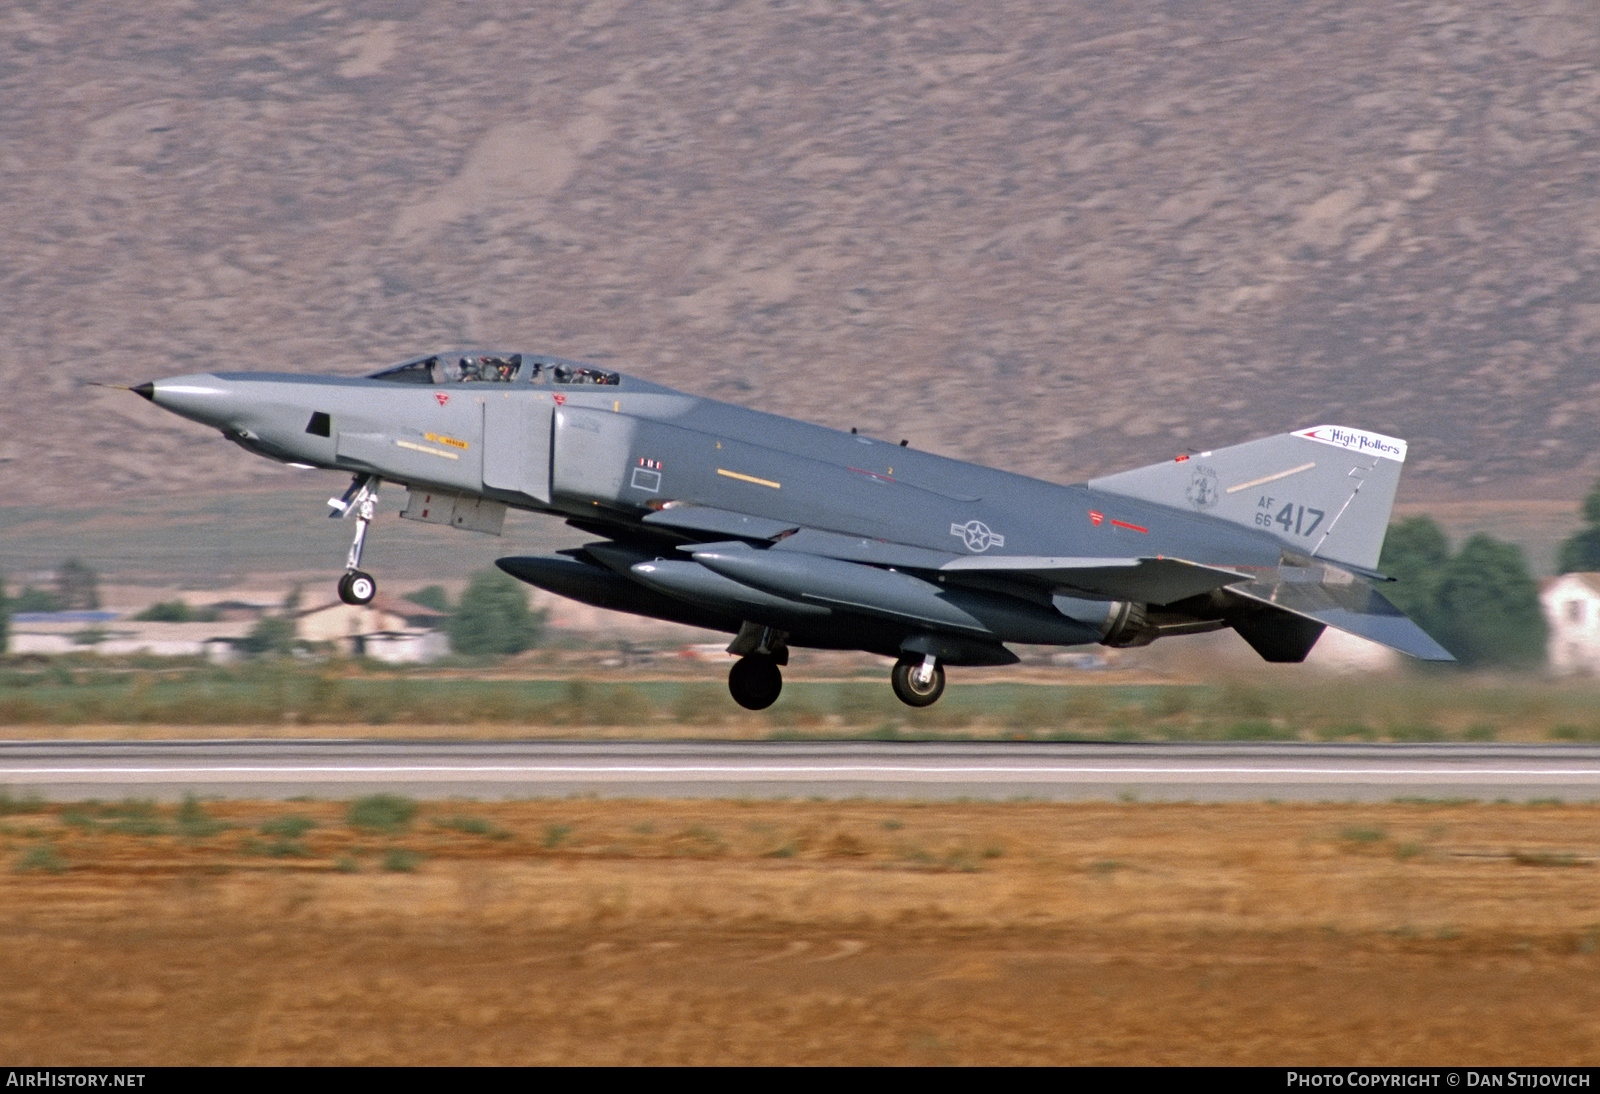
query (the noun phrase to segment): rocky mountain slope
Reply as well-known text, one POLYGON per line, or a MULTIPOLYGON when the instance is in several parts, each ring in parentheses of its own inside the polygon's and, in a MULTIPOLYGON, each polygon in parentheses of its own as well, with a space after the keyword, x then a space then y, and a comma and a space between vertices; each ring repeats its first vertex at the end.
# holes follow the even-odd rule
POLYGON ((421 351, 467 342, 591 357, 690 390, 1063 481, 1325 420, 1388 432, 1413 442, 1406 497, 1577 497, 1600 465, 1600 22, 1589 0, 1222 0, 1202 5, 1084 0, 656 3, 598 0, 582 5, 287 0, 275 4, 84 2, 15 5, 0 14, 0 462, 8 501, 53 505, 116 494, 272 484, 287 474, 123 393, 88 386, 221 367, 357 372, 421 351))

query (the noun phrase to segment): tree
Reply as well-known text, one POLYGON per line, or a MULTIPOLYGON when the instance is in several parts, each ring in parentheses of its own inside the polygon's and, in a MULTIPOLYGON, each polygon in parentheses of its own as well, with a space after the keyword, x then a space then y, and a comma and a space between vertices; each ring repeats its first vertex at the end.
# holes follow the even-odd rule
POLYGON ((57 595, 63 610, 93 610, 100 607, 98 592, 98 574, 80 559, 73 558, 65 561, 58 567, 56 575, 57 595))
POLYGON ((27 586, 10 602, 10 610, 15 613, 52 612, 64 610, 62 603, 57 596, 49 591, 27 586))
POLYGON ((1418 516, 1397 523, 1387 531, 1378 568, 1396 581, 1382 590, 1387 598, 1425 629, 1433 631, 1437 605, 1436 595, 1439 577, 1450 557, 1449 543, 1442 529, 1430 517, 1418 516))
POLYGON ((1495 665, 1511 667, 1534 667, 1543 661, 1547 638, 1547 627, 1538 598, 1537 587, 1526 566, 1521 549, 1480 533, 1471 537, 1440 571, 1435 596, 1440 641, 1468 667, 1495 665))
POLYGON ((1581 511, 1587 526, 1562 543, 1558 555, 1558 569, 1559 573, 1600 571, 1600 482, 1597 482, 1583 501, 1581 511))
POLYGON ((542 635, 547 612, 531 612, 527 587, 499 570, 480 571, 473 576, 448 624, 452 647, 456 652, 475 655, 519 653, 537 645, 542 635))
POLYGON ((259 656, 268 654, 287 655, 293 652, 295 641, 295 627, 293 621, 283 616, 265 616, 254 625, 244 639, 238 641, 237 647, 248 656, 259 656))
POLYGON ((0 574, 0 655, 8 651, 10 615, 10 603, 6 595, 3 574, 0 574))
POLYGON ((175 600, 158 602, 131 617, 137 621, 185 623, 194 621, 195 612, 183 598, 175 600))
MULTIPOLYGON (((1389 528, 1380 561, 1380 570, 1397 580, 1382 590, 1383 595, 1430 633, 1467 667, 1531 667, 1543 661, 1547 632, 1535 585, 1519 547, 1478 533, 1453 554, 1443 530, 1429 517, 1413 517, 1389 528)), ((1600 497, 1596 498, 1596 514, 1600 516, 1600 497)))
POLYGON ((451 613, 448 591, 441 585, 433 584, 404 595, 403 599, 427 608, 447 614, 451 613))

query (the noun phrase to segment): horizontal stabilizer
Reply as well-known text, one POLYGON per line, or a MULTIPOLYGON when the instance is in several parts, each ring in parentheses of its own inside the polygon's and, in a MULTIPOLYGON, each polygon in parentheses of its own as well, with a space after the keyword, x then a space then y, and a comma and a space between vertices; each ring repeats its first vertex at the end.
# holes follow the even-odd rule
POLYGON ((1434 661, 1454 661, 1455 657, 1401 611, 1365 582, 1354 578, 1344 582, 1285 581, 1276 584, 1256 583, 1234 586, 1230 591, 1238 595, 1335 628, 1423 660, 1434 661))
POLYGON ((940 567, 942 573, 988 573, 1060 589, 1066 588, 1114 600, 1130 600, 1162 606, 1251 579, 1248 574, 1173 558, 1065 558, 1038 556, 961 557, 940 567))

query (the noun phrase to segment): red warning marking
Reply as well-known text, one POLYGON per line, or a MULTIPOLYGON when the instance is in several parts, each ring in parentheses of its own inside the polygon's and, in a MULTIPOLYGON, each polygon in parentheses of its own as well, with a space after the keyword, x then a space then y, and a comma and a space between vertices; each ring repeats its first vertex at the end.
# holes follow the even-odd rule
POLYGON ((557 405, 564 405, 567 397, 563 394, 556 394, 552 396, 554 401, 557 405))
POLYGON ((1174 462, 1182 462, 1187 461, 1190 457, 1186 454, 1182 455, 1175 457, 1174 462))
POLYGON ((1114 519, 1109 522, 1115 526, 1135 531, 1144 534, 1148 534, 1148 529, 1140 526, 1114 519))
POLYGON ((846 467, 850 471, 868 476, 882 481, 891 482, 897 481, 892 476, 872 471, 854 467, 846 467))
POLYGON ((448 403, 450 396, 446 393, 435 393, 435 396, 438 402, 441 407, 448 403))
POLYGON ((1093 525, 1098 527, 1104 521, 1104 514, 1097 511, 1089 511, 1089 517, 1093 525))

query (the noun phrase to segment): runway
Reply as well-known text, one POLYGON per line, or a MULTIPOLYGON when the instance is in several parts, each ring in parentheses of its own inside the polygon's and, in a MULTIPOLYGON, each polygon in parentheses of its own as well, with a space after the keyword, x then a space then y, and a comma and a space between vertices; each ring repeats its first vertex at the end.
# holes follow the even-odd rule
POLYGON ((1600 801, 1600 747, 1579 745, 1431 744, 1427 745, 1269 744, 1092 744, 1025 742, 727 742, 693 743, 580 742, 162 741, 158 742, 0 742, 0 785, 13 797, 62 801, 212 797, 285 799, 300 796, 341 799, 388 791, 418 798, 494 800, 591 795, 599 797, 1203 801, 1373 801, 1399 798, 1600 801))

